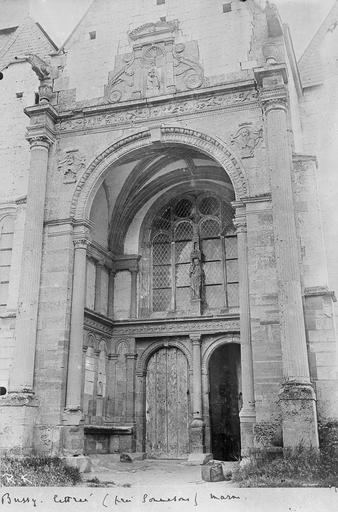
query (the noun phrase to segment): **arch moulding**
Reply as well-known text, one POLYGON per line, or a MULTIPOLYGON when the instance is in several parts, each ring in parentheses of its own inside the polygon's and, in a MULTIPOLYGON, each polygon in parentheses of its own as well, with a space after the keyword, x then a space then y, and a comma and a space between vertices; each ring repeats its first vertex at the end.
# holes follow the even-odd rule
POLYGON ((137 362, 136 373, 137 375, 141 376, 146 374, 147 366, 149 360, 154 353, 163 348, 168 347, 174 347, 179 349, 185 356, 188 362, 189 369, 193 368, 192 367, 192 361, 191 354, 185 344, 178 340, 172 339, 173 340, 158 341, 154 342, 145 349, 141 355, 137 362))
POLYGON ((81 176, 74 192, 71 205, 70 216, 76 219, 88 219, 92 202, 98 189, 109 171, 110 167, 120 159, 130 153, 140 149, 149 147, 155 142, 170 145, 186 146, 198 150, 212 158, 224 169, 233 184, 236 200, 240 200, 248 195, 248 184, 241 161, 236 157, 228 145, 223 141, 197 131, 180 127, 161 126, 160 140, 153 141, 151 129, 149 129, 136 133, 115 142, 93 160, 81 176))
POLYGON ((204 351, 202 354, 202 373, 205 374, 208 372, 208 367, 211 355, 221 346, 232 343, 240 344, 240 334, 226 334, 212 341, 204 351))

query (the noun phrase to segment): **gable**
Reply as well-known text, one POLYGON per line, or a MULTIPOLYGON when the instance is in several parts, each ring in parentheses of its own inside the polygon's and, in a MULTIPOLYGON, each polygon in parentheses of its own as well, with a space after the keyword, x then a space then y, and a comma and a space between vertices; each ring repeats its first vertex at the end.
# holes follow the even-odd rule
POLYGON ((26 18, 23 24, 12 29, 5 29, 0 31, 0 70, 15 60, 15 57, 17 57, 29 54, 34 54, 42 58, 49 54, 53 53, 57 50, 56 46, 39 24, 34 22, 31 18, 26 18))
POLYGON ((326 18, 309 44, 299 61, 299 69, 303 86, 304 88, 321 84, 323 80, 323 72, 321 54, 321 48, 325 41, 327 34, 338 28, 335 27, 338 25, 338 2, 336 2, 326 18))

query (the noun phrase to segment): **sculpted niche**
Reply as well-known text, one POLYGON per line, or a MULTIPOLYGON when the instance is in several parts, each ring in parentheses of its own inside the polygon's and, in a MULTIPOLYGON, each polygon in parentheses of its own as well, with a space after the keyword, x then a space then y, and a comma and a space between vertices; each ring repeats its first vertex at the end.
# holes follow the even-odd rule
POLYGON ((108 84, 105 88, 105 97, 111 103, 151 97, 199 88, 204 84, 203 70, 199 62, 199 54, 197 41, 176 42, 178 31, 178 21, 162 21, 146 24, 128 33, 132 48, 132 52, 116 56, 114 72, 109 73, 108 84))

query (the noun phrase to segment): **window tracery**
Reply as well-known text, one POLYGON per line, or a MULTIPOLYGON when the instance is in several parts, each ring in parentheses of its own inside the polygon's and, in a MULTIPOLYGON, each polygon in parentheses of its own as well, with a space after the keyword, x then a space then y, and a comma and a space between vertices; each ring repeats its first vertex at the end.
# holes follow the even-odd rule
POLYGON ((238 307, 237 237, 232 222, 233 213, 230 205, 220 200, 217 196, 212 194, 201 193, 197 195, 186 195, 171 201, 155 218, 152 224, 150 236, 152 253, 151 264, 152 270, 151 275, 152 309, 153 313, 170 312, 188 312, 190 304, 194 301, 200 301, 202 313, 222 311, 230 307, 238 307))

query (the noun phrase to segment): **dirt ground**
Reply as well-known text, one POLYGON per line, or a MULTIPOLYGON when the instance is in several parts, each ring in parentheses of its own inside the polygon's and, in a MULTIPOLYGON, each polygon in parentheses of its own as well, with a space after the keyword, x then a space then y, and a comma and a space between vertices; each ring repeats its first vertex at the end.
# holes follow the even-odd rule
MULTIPOLYGON (((113 486, 130 487, 152 485, 168 485, 173 486, 177 485, 198 484, 204 485, 201 475, 201 466, 193 466, 182 460, 152 460, 148 459, 130 462, 120 462, 118 456, 110 455, 96 455, 91 457, 92 461, 92 471, 83 475, 84 481, 89 485, 98 485, 103 484, 108 487, 113 486)), ((235 467, 237 463, 228 462, 225 467, 231 471, 235 467)), ((234 486, 231 481, 222 481, 221 483, 230 487, 234 486)))

